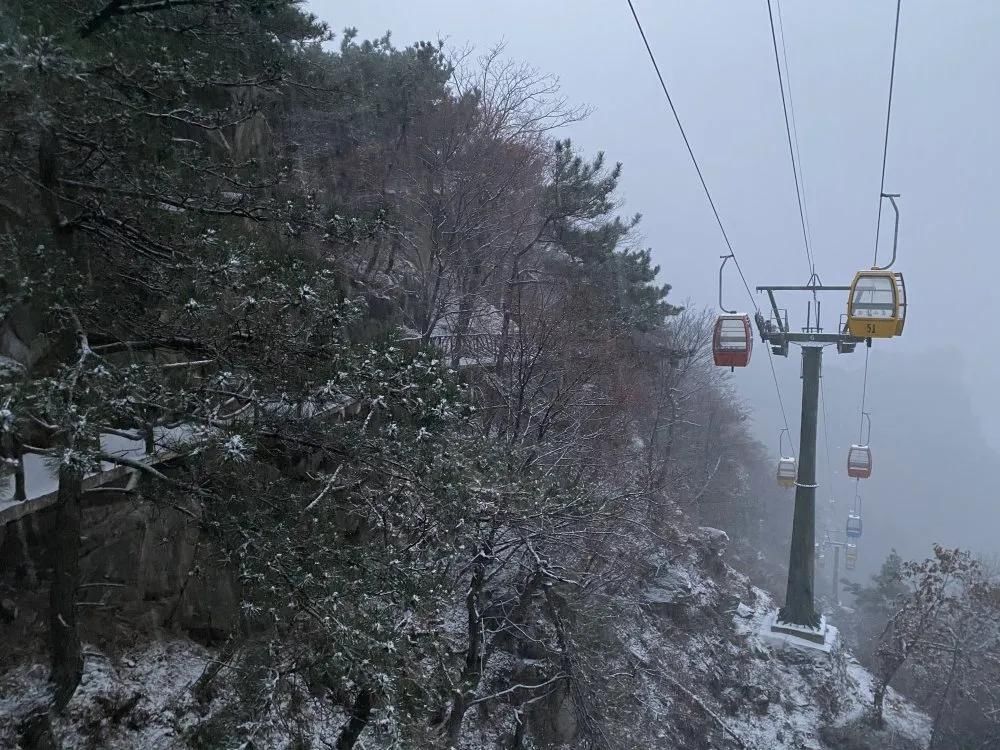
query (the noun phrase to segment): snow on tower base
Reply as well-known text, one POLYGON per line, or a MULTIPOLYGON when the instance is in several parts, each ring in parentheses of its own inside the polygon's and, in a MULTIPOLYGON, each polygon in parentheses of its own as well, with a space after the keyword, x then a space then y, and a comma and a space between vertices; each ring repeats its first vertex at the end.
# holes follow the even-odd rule
POLYGON ((762 639, 771 646, 777 648, 791 647, 800 649, 817 650, 828 654, 833 651, 838 641, 839 633, 837 628, 827 623, 825 616, 821 617, 819 628, 811 628, 793 623, 786 623, 778 620, 778 611, 776 610, 767 614, 762 620, 759 633, 762 639))

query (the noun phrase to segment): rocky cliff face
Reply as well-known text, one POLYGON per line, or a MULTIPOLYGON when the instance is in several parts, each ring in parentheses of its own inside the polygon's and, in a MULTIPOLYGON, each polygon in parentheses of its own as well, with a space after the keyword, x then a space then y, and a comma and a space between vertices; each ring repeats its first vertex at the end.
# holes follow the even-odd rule
MULTIPOLYGON (((81 583, 79 599, 84 610, 94 610, 152 628, 173 628, 204 641, 223 641, 236 625, 238 614, 238 587, 235 578, 217 554, 190 510, 186 512, 143 499, 101 504, 100 499, 84 508, 84 532, 80 557, 81 583)), ((39 579, 45 580, 51 562, 41 553, 48 546, 41 542, 52 532, 53 511, 45 511, 9 524, 0 540, 0 559, 6 574, 4 583, 15 592, 27 593, 39 579)), ((110 632, 96 625, 95 637, 110 632)))
MULTIPOLYGON (((863 712, 871 697, 871 677, 841 648, 829 654, 773 649, 757 634, 763 617, 775 607, 772 598, 724 562, 725 534, 704 528, 682 532, 643 568, 608 609, 609 614, 589 636, 601 643, 602 665, 615 689, 583 713, 571 694, 572 684, 561 684, 522 707, 520 714, 473 711, 462 748, 590 748, 586 725, 600 717, 620 734, 605 737, 607 747, 803 749, 923 748, 928 720, 897 696, 890 696, 887 729, 878 734, 864 725, 863 712)), ((45 561, 24 556, 20 538, 46 533, 44 515, 31 522, 31 528, 9 528, 2 550, 7 588, 20 587, 15 611, 4 610, 0 635, 18 647, 6 651, 0 683, 0 746, 15 748, 215 748, 241 702, 239 670, 224 665, 230 655, 223 645, 238 616, 239 588, 193 520, 184 513, 142 502, 88 509, 83 562, 87 645, 83 684, 63 717, 50 716, 43 708, 48 689, 39 636, 44 630, 40 602, 31 601, 30 580, 45 573, 45 561)), ((256 747, 332 748, 349 709, 317 698, 302 684, 298 700, 257 706, 246 732, 256 747)), ((484 678, 499 685, 535 685, 540 679, 547 622, 525 622, 523 639, 505 644, 484 678)), ((380 735, 376 724, 363 740, 367 748, 392 748, 392 738, 380 735)))

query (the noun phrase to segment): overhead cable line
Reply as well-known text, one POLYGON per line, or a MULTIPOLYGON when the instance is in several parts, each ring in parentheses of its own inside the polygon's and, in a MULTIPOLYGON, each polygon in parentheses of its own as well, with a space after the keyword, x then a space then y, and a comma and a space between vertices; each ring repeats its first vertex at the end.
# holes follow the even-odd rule
MULTIPOLYGON (((787 52, 780 0, 774 0, 778 24, 777 34, 775 33, 774 16, 771 6, 771 0, 768 0, 769 19, 779 85, 782 96, 783 111, 788 138, 800 218, 807 260, 810 272, 810 283, 814 280, 816 272, 816 255, 813 244, 809 219, 806 183, 797 130, 791 73, 787 52), (784 77, 782 80, 782 66, 778 59, 777 44, 778 37, 781 42, 781 60, 784 66, 784 77), (787 89, 787 109, 785 105, 785 93, 787 89)), ((828 420, 823 389, 823 379, 820 380, 825 453, 827 473, 832 496, 834 484, 829 442, 828 420)), ((817 306, 817 326, 819 312, 817 306)))
MULTIPOLYGON (((875 234, 873 266, 877 266, 877 257, 883 199, 885 188, 885 175, 886 171, 888 142, 890 130, 895 67, 898 43, 899 24, 901 7, 901 0, 897 0, 893 39, 887 106, 883 147, 883 151, 876 227, 875 234)), ((866 349, 864 377, 859 422, 859 442, 863 433, 867 389, 870 347, 866 349)))
MULTIPOLYGON (((666 84, 656 59, 632 1, 626 0, 666 99, 695 169, 718 226, 755 311, 759 313, 760 311, 735 252, 715 203, 666 84)), ((773 356, 769 347, 768 350, 772 376, 785 428, 791 436, 783 401, 773 362, 773 356)))
POLYGON ((883 195, 885 191, 885 178, 887 159, 887 150, 890 128, 894 82, 894 77, 897 49, 901 4, 901 0, 897 1, 889 84, 888 99, 884 139, 880 186, 878 198, 878 207, 873 265, 877 265, 877 254, 883 199, 883 195))
POLYGON ((866 347, 865 352, 865 361, 861 404, 861 412, 859 430, 859 445, 863 439, 864 417, 866 405, 869 359, 870 349, 866 347))
MULTIPOLYGON (((805 215, 803 194, 804 190, 800 184, 801 160, 796 158, 797 149, 793 144, 793 136, 788 104, 786 100, 785 89, 786 84, 782 72, 771 0, 767 0, 770 26, 774 52, 774 56, 783 110, 788 146, 791 162, 804 245, 810 272, 810 281, 814 276, 816 271, 805 215)), ((791 100, 791 91, 789 82, 788 100, 791 100)), ((784 37, 781 42, 784 48, 784 37)), ((787 56, 786 58, 786 73, 787 71, 787 56)))
POLYGON ((782 58, 784 63, 785 77, 787 87, 793 139, 795 144, 795 152, 799 167, 799 176, 801 187, 805 222, 810 249, 814 253, 812 257, 816 257, 811 234, 811 227, 809 215, 806 184, 797 132, 797 126, 792 88, 791 73, 787 53, 780 0, 775 0, 778 22, 778 29, 782 47, 782 58))
MULTIPOLYGON (((782 51, 779 59, 778 43, 771 0, 767 0, 770 27, 786 132, 803 241, 809 272, 809 284, 817 279, 815 257, 812 247, 811 233, 809 226, 805 182, 794 111, 794 104, 784 31, 781 16, 780 2, 776 1, 782 51), (784 63, 784 77, 782 73, 782 59, 784 63)), ((824 402, 823 421, 827 471, 832 492, 832 470, 829 455, 829 443, 824 402)), ((817 326, 819 310, 817 303, 817 326)), ((813 297, 815 302, 816 295, 814 290, 813 297)))
POLYGON ((633 4, 631 0, 627 0, 630 9, 660 84, 700 181, 724 240, 730 253, 749 296, 756 310, 757 305, 724 226, 714 200, 709 189, 671 96, 633 4))
POLYGON ((788 421, 776 374, 776 370, 774 366, 773 355, 768 347, 769 363, 773 380, 775 385, 779 406, 785 428, 788 433, 790 442, 792 446, 792 453, 793 457, 797 455, 797 451, 793 437, 788 424, 788 421))

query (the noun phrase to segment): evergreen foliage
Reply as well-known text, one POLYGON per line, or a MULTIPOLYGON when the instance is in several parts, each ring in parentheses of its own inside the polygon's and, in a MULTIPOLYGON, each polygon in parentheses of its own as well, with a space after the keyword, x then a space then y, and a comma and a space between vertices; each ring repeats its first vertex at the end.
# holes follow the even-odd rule
MULTIPOLYGON (((0 292, 2 446, 8 470, 27 452, 47 456, 59 481, 48 588, 54 708, 64 709, 81 677, 79 564, 86 475, 115 464, 138 474, 143 483, 121 489, 122 499, 156 503, 191 518, 238 589, 241 613, 223 651, 233 667, 236 701, 186 738, 196 744, 252 743, 272 713, 293 714, 308 694, 339 727, 336 747, 351 748, 363 735, 393 747, 457 746, 485 714, 521 744, 527 715, 541 698, 571 705, 580 746, 608 746, 609 735, 633 742, 636 706, 616 700, 624 690, 604 668, 623 640, 604 626, 671 530, 680 506, 702 521, 714 506, 746 506, 765 461, 707 356, 708 319, 670 304, 650 251, 637 245, 638 218, 618 216, 620 170, 549 135, 581 115, 561 102, 553 79, 491 53, 478 60, 450 60, 439 43, 396 48, 388 37, 363 43, 348 29, 336 50, 323 48, 332 35, 293 0, 194 0, 182 3, 16 0, 0 9, 0 292), (101 443, 109 434, 139 443, 157 463, 120 456, 101 443)), ((221 665, 197 686, 208 702, 221 665)), ((757 520, 742 510, 726 517, 739 526, 757 520)))

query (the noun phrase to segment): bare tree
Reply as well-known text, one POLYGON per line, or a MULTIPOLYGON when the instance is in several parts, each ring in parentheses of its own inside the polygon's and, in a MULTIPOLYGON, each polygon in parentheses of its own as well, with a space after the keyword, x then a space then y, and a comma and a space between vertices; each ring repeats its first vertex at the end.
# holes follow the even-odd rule
POLYGON ((875 676, 872 721, 878 728, 884 725, 884 698, 890 683, 903 665, 910 659, 928 648, 929 637, 944 619, 955 613, 962 603, 962 588, 978 571, 978 565, 967 553, 934 545, 934 557, 919 563, 905 563, 900 576, 909 591, 881 634, 875 657, 875 676))

